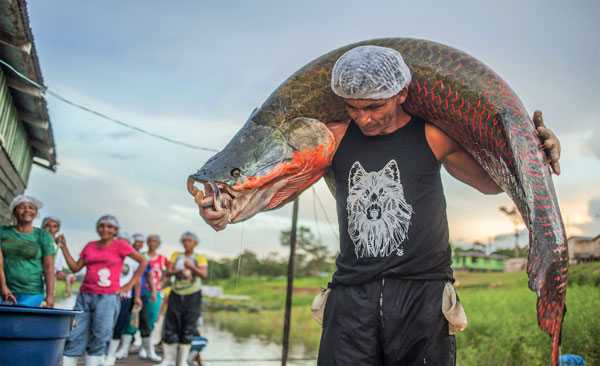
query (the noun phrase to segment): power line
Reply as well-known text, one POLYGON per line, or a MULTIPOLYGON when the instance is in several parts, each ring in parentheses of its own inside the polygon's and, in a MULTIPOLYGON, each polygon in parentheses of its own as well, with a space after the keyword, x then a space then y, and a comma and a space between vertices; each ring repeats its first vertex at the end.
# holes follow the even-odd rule
POLYGON ((337 232, 335 230, 333 225, 332 225, 326 210, 319 196, 316 191, 316 190, 313 185, 312 189, 314 194, 317 199, 322 210, 325 218, 331 230, 335 237, 339 240, 339 236, 337 232))
POLYGON ((50 95, 63 102, 74 107, 121 126, 146 135, 174 144, 197 150, 200 150, 210 152, 218 152, 219 150, 192 144, 182 141, 154 133, 118 119, 76 102, 50 89, 46 86, 40 84, 24 75, 2 59, 0 59, 0 63, 9 69, 20 78, 37 88, 43 94, 50 95))

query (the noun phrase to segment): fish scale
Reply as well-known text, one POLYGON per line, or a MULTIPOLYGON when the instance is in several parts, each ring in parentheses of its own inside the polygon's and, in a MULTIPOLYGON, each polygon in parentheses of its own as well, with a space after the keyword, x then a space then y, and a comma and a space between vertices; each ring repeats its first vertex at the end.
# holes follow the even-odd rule
MULTIPOLYGON (((564 316, 568 258, 566 235, 550 171, 545 163, 533 122, 517 95, 491 68, 464 52, 433 41, 407 38, 387 38, 360 42, 334 50, 312 61, 284 81, 267 99, 251 118, 252 124, 268 126, 283 130, 282 126, 298 117, 315 119, 324 123, 348 120, 348 116, 342 99, 335 95, 330 88, 331 70, 336 60, 349 49, 363 45, 373 45, 393 48, 401 53, 413 74, 404 108, 409 114, 418 116, 437 126, 460 144, 485 170, 515 203, 529 232, 529 253, 527 270, 529 277, 529 288, 537 293, 538 326, 552 337, 551 364, 557 366, 562 321, 564 316)), ((222 152, 206 164, 192 179, 203 181, 215 179, 214 172, 226 166, 222 152)), ((328 185, 335 190, 330 169, 325 176, 328 185)), ((281 199, 276 206, 289 202, 281 199)))

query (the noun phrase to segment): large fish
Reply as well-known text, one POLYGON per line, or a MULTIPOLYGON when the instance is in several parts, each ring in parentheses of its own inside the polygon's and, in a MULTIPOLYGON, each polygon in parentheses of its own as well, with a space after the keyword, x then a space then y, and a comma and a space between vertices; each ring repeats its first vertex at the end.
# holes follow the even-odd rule
POLYGON ((393 48, 401 53, 412 72, 412 80, 404 107, 409 114, 420 116, 444 131, 473 156, 491 177, 514 201, 530 233, 528 266, 529 286, 538 295, 537 310, 539 326, 552 337, 551 364, 557 364, 562 320, 564 315, 568 257, 565 232, 549 168, 545 163, 544 153, 540 150, 534 124, 516 94, 495 72, 478 60, 459 50, 432 41, 404 38, 387 38, 356 43, 330 52, 309 63, 290 77, 268 97, 262 106, 253 112, 243 127, 223 150, 215 155, 195 174, 188 178, 188 191, 198 199, 204 194, 194 186, 194 182, 205 183, 206 191, 216 195, 216 206, 226 211, 230 222, 242 221, 261 211, 276 208, 290 201, 324 175, 330 187, 335 189, 329 168, 335 149, 340 123, 330 123, 348 119, 343 101, 330 90, 330 80, 333 63, 347 50, 360 45, 374 45, 393 48))

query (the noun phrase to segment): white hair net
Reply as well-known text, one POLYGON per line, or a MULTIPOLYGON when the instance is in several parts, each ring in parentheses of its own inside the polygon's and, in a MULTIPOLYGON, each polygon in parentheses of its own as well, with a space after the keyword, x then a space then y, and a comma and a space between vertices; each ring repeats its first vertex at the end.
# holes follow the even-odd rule
POLYGON ((156 234, 152 234, 148 235, 148 236, 147 240, 151 240, 153 239, 159 242, 161 242, 161 238, 160 235, 156 234))
POLYGON ((196 234, 195 234, 190 231, 185 231, 181 236, 180 240, 182 241, 185 239, 190 239, 196 242, 200 241, 199 240, 196 234))
POLYGON ((343 54, 335 63, 332 70, 331 87, 335 94, 345 99, 387 99, 397 94, 411 82, 411 72, 399 52, 390 48, 375 46, 361 46, 352 49, 343 54))
POLYGON ((42 221, 42 227, 46 226, 47 223, 51 221, 55 222, 59 227, 61 226, 61 222, 60 219, 57 218, 52 216, 46 216, 42 221))
POLYGON ((132 235, 133 242, 134 241, 145 241, 145 239, 144 235, 139 233, 136 233, 132 235))
POLYGON ((112 215, 102 215, 98 220, 96 226, 97 227, 101 224, 106 224, 119 228, 119 223, 116 217, 112 215))
POLYGON ((35 206, 38 210, 42 208, 43 204, 37 199, 33 197, 27 195, 21 194, 22 195, 17 195, 12 201, 9 206, 9 209, 11 213, 13 213, 15 208, 21 204, 24 203, 29 203, 35 206))

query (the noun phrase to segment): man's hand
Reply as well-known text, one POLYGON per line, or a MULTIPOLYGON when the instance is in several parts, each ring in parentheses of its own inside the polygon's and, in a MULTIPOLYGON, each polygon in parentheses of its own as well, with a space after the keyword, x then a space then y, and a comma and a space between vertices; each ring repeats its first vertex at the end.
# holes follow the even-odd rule
POLYGON ((131 293, 133 286, 131 283, 128 283, 120 288, 119 293, 119 294, 121 298, 126 298, 131 293))
POLYGON ((141 308, 143 305, 143 303, 140 297, 139 296, 135 296, 137 297, 134 297, 134 306, 139 307, 137 308, 141 308))
POLYGON ((229 218, 229 211, 225 209, 221 209, 217 210, 215 207, 214 199, 212 195, 205 196, 203 191, 198 191, 194 198, 199 207, 199 213, 206 223, 211 226, 214 230, 219 231, 223 230, 230 223, 229 218))
POLYGON ((556 175, 560 175, 560 165, 559 161, 561 152, 561 146, 558 137, 548 128, 544 125, 542 113, 541 111, 535 111, 533 117, 533 121, 536 127, 537 133, 540 139, 540 149, 544 151, 546 156, 546 163, 549 164, 552 170, 556 175))
POLYGON ((8 287, 3 287, 1 291, 2 291, 2 295, 3 301, 12 304, 16 304, 17 302, 16 298, 12 293, 8 287))
POLYGON ((195 262, 191 259, 190 258, 186 258, 184 262, 184 267, 192 270, 196 268, 195 262))
POLYGON ((47 295, 45 299, 45 307, 48 308, 53 308, 54 306, 54 296, 52 295, 47 295))
POLYGON ((63 234, 59 234, 55 239, 56 244, 59 249, 63 250, 66 246, 67 245, 66 240, 63 234))

